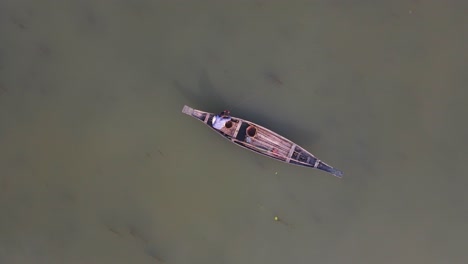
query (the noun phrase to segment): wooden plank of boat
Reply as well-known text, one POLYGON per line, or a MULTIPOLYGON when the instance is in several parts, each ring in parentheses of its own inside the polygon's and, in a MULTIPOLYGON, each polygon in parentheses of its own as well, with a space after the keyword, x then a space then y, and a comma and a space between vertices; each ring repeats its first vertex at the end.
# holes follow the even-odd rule
POLYGON ((231 121, 219 130, 213 127, 213 118, 216 114, 195 109, 185 105, 181 112, 195 118, 202 122, 222 136, 239 146, 262 155, 287 163, 300 166, 314 168, 330 173, 335 176, 340 178, 344 175, 340 170, 336 169, 322 161, 306 150, 288 139, 264 127, 250 121, 235 117, 231 117, 231 121))

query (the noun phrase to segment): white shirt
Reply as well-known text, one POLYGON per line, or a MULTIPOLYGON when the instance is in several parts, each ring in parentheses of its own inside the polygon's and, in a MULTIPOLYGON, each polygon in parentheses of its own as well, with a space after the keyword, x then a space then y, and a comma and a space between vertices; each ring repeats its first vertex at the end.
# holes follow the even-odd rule
POLYGON ((214 128, 219 130, 223 128, 224 127, 226 122, 232 119, 230 118, 232 117, 222 117, 218 115, 214 116, 216 117, 213 117, 212 125, 214 128))

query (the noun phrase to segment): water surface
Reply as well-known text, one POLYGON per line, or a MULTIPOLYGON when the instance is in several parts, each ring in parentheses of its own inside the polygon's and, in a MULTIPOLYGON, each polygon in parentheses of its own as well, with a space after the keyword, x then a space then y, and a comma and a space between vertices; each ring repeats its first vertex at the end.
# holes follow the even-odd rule
POLYGON ((363 1, 253 1, 249 3, 208 1, 170 3, 161 1, 120 1, 110 4, 87 1, 24 1, 0 1, 0 263, 349 263, 465 263, 468 232, 466 151, 468 131, 466 97, 468 3, 461 1, 392 1, 385 4, 363 1), (214 113, 229 108, 233 115, 257 122, 286 136, 346 173, 341 180, 322 172, 287 165, 255 155, 228 142, 180 111, 185 104, 214 113))

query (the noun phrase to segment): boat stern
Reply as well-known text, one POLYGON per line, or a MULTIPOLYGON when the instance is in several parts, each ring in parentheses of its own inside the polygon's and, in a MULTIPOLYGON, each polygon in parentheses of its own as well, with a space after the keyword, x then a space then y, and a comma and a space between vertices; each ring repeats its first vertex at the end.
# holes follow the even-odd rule
POLYGON ((185 104, 182 110, 182 113, 192 116, 192 115, 194 111, 194 109, 186 105, 185 104))

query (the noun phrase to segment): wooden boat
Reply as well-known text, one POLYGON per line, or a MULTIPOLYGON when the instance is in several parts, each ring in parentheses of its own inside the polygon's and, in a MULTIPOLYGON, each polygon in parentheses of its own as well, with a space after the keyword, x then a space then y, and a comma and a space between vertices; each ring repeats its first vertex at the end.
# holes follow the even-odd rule
POLYGON ((194 109, 186 105, 182 108, 182 112, 199 120, 224 137, 237 145, 252 151, 283 162, 300 166, 314 168, 330 173, 335 176, 341 178, 343 174, 340 170, 336 169, 322 161, 306 150, 293 142, 274 132, 264 127, 249 121, 235 117, 231 117, 231 121, 229 121, 219 130, 213 127, 213 118, 217 116, 216 114, 194 109))

